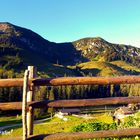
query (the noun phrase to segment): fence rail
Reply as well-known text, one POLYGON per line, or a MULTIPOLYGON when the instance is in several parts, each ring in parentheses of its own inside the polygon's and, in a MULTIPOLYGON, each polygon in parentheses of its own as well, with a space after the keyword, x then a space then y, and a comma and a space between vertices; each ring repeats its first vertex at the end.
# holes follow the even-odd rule
MULTIPOLYGON (((83 107, 94 106, 109 105, 124 104, 135 103, 133 104, 138 103, 140 103, 140 96, 133 96, 135 97, 131 96, 133 97, 112 97, 106 98, 90 99, 85 99, 69 100, 52 100, 36 101, 28 102, 27 107, 29 108, 30 106, 34 108, 40 108, 53 107, 57 108, 64 107, 83 107)), ((22 108, 22 102, 9 102, 5 103, 0 103, 0 110, 21 110, 22 108)))
POLYGON ((17 86, 22 87, 23 85, 23 83, 24 79, 22 78, 15 78, 11 79, 0 79, 0 87, 17 87, 15 86, 19 87, 17 86))
POLYGON ((49 140, 71 140, 84 139, 99 138, 115 137, 119 137, 130 136, 140 135, 140 129, 138 128, 133 128, 131 129, 115 130, 106 130, 91 132, 81 132, 65 133, 61 133, 49 135, 45 134, 47 135, 39 135, 30 137, 28 140, 34 140, 32 139, 36 140, 38 139, 49 140))
POLYGON ((42 79, 44 78, 36 79, 35 79, 31 82, 33 82, 35 86, 44 86, 48 85, 52 86, 67 85, 100 85, 117 84, 127 84, 140 83, 140 76, 122 76, 118 77, 68 77, 52 78, 48 78, 42 79))
MULTIPOLYGON (((29 79, 29 81, 28 85, 31 86, 33 83, 34 85, 35 86, 53 86, 70 85, 101 85, 118 84, 133 84, 140 83, 140 76, 121 76, 117 77, 68 77, 52 78, 33 78, 29 79)), ((0 79, 0 87, 6 87, 23 86, 23 78, 15 78, 11 79, 0 79)))
POLYGON ((27 98, 26 96, 24 97, 28 99, 24 100, 25 104, 22 104, 22 102, 16 102, 0 103, 0 110, 18 110, 22 109, 23 111, 22 107, 24 107, 24 118, 23 122, 28 123, 22 126, 28 125, 27 126, 27 131, 29 131, 24 133, 24 135, 23 140, 27 140, 27 136, 28 134, 28 139, 36 139, 40 138, 48 140, 60 140, 65 139, 69 140, 73 139, 90 138, 114 137, 131 136, 136 135, 140 135, 140 129, 138 128, 119 130, 98 131, 92 132, 87 132, 67 133, 53 134, 51 135, 45 134, 34 136, 33 135, 33 114, 35 108, 50 107, 73 107, 92 106, 96 106, 114 104, 123 104, 136 103, 140 103, 140 96, 130 97, 116 97, 104 98, 92 99, 62 100, 38 101, 34 101, 34 91, 35 93, 34 87, 37 86, 52 86, 73 85, 99 85, 120 84, 133 84, 140 83, 140 76, 131 76, 109 77, 71 77, 49 78, 35 78, 36 72, 34 67, 28 67, 29 73, 29 75, 26 83, 23 78, 5 79, 0 79, 0 87, 10 87, 19 86, 21 87, 26 85, 26 90, 24 90, 25 95, 26 95, 27 92, 27 98), (23 106, 26 104, 27 106, 23 106))

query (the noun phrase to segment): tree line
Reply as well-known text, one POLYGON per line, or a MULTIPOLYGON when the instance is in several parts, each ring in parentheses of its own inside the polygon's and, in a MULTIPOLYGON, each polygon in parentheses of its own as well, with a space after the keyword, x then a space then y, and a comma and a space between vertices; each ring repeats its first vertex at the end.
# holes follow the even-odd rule
MULTIPOLYGON (((140 84, 122 84, 120 85, 76 85, 60 86, 36 87, 36 93, 35 91, 36 100, 45 100, 43 99, 50 100, 69 99, 83 99, 96 98, 115 97, 120 97, 135 96, 139 96, 140 94, 140 84)), ((5 88, 0 88, 0 102, 4 102, 21 101, 22 99, 22 87, 3 87, 5 88)))
MULTIPOLYGON (((40 87, 36 87, 35 96, 35 100, 52 100, 71 99, 84 99, 97 98, 116 97, 135 96, 139 96, 140 94, 140 84, 122 84, 120 85, 77 85, 59 86, 52 86, 40 87)), ((22 101, 22 87, 3 87, 5 88, 0 88, 0 102, 7 102, 22 101)), ((8 71, 0 69, 0 77, 3 78, 12 78, 24 76, 21 74, 17 75, 13 70, 8 71)))

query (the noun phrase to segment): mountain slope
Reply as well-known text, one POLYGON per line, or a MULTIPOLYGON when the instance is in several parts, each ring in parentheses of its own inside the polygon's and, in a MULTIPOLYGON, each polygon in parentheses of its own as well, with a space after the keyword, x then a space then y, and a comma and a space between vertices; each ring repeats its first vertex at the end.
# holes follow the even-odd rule
POLYGON ((25 69, 29 65, 33 65, 38 67, 40 72, 47 72, 49 76, 65 76, 63 75, 72 76, 76 76, 89 75, 89 74, 101 76, 120 75, 125 75, 140 74, 140 49, 135 47, 125 45, 113 44, 108 42, 103 39, 98 37, 94 38, 86 38, 78 40, 73 42, 63 43, 56 43, 46 40, 31 30, 16 26, 9 23, 0 23, 0 69, 5 69, 0 71, 1 73, 6 70, 12 70, 18 72, 25 69), (67 66, 72 65, 74 66, 67 66))
POLYGON ((126 45, 113 44, 108 42, 101 38, 97 37, 98 38, 87 38, 81 39, 77 41, 73 42, 73 43, 77 50, 81 51, 82 55, 90 60, 106 61, 109 62, 117 60, 121 60, 127 62, 134 64, 132 65, 140 66, 140 49, 138 48, 126 45))
POLYGON ((76 60, 84 60, 84 59, 79 52, 78 53, 72 44, 73 43, 61 43, 57 44, 46 40, 37 34, 30 30, 26 29, 13 25, 9 23, 0 23, 0 52, 1 62, 0 62, 2 65, 6 63, 8 64, 9 59, 14 59, 15 55, 18 62, 16 62, 14 63, 18 65, 19 68, 19 65, 25 65, 25 66, 36 63, 37 65, 41 63, 43 64, 46 62, 56 63, 63 64, 73 64, 77 63, 76 60), (20 61, 21 62, 20 64, 18 63, 20 61))
POLYGON ((84 75, 95 76, 113 76, 130 75, 139 75, 140 73, 140 68, 137 67, 130 64, 128 64, 122 61, 114 61, 110 63, 110 62, 93 61, 88 62, 82 63, 76 66, 77 70, 84 75), (121 66, 119 65, 122 64, 121 66))

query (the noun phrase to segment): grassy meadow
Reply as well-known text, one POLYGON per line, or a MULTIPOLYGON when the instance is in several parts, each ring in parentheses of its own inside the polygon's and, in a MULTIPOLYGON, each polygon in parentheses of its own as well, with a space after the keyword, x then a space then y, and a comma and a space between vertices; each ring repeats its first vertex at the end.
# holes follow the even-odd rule
MULTIPOLYGON (((73 132, 73 130, 77 130, 75 129, 80 127, 78 126, 87 126, 89 125, 88 129, 84 129, 84 131, 90 131, 92 132, 94 130, 88 130, 89 128, 92 129, 90 125, 96 123, 110 125, 114 124, 114 122, 111 113, 109 113, 109 111, 104 112, 104 114, 102 111, 104 110, 102 109, 99 111, 102 112, 102 113, 94 113, 89 115, 93 118, 84 118, 72 116, 65 116, 66 119, 67 117, 67 121, 65 121, 59 118, 55 117, 54 117, 51 119, 45 119, 40 123, 35 124, 34 127, 34 134, 50 134, 64 132, 73 132)), ((125 118, 124 123, 123 123, 119 125, 114 125, 117 126, 117 129, 131 128, 140 127, 140 112, 137 112, 133 117, 129 117, 125 118)), ((4 139, 11 137, 22 136, 22 128, 21 126, 18 126, 7 129, 6 131, 11 132, 9 135, 0 135, 0 138, 6 138, 4 139)), ((2 117, 0 118, 0 122, 1 126, 3 125, 10 124, 21 123, 21 116, 17 117, 19 118, 13 117, 2 117)), ((124 138, 119 138, 119 140, 130 140, 140 139, 138 136, 134 136, 136 137, 124 138)), ((118 140, 117 138, 105 138, 108 140, 118 140)), ((95 111, 96 112, 96 109, 94 109, 95 111)))

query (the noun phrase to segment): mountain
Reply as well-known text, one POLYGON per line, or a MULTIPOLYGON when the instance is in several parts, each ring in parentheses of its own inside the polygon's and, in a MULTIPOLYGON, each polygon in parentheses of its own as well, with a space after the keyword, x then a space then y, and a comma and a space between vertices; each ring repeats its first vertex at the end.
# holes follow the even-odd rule
POLYGON ((16 26, 10 23, 4 22, 0 22, 0 75, 2 75, 1 73, 5 73, 6 70, 12 70, 16 72, 23 70, 29 65, 34 65, 38 67, 40 71, 45 72, 50 76, 58 76, 69 75, 74 76, 78 75, 78 76, 91 74, 94 75, 104 76, 109 75, 121 75, 140 74, 140 49, 132 46, 115 44, 110 43, 99 37, 93 38, 84 38, 73 42, 61 43, 57 43, 51 42, 43 38, 39 35, 31 30, 16 26), (106 68, 106 73, 105 71, 106 68))
POLYGON ((50 42, 46 40, 34 32, 30 30, 13 25, 9 23, 0 23, 0 38, 1 56, 4 51, 4 56, 5 54, 9 55, 9 54, 17 57, 20 56, 22 62, 27 65, 34 63, 35 60, 38 60, 35 63, 40 64, 40 62, 43 62, 43 65, 47 60, 47 62, 65 64, 75 64, 77 59, 83 60, 83 58, 80 53, 76 50, 72 44, 73 43, 56 43, 50 42))
POLYGON ((124 45, 114 44, 110 43, 99 37, 95 38, 87 38, 81 39, 77 41, 73 42, 74 45, 77 50, 81 51, 81 53, 84 57, 89 59, 90 60, 106 61, 109 62, 113 61, 120 60, 131 63, 137 66, 140 66, 140 48, 137 48, 132 46, 124 45))

